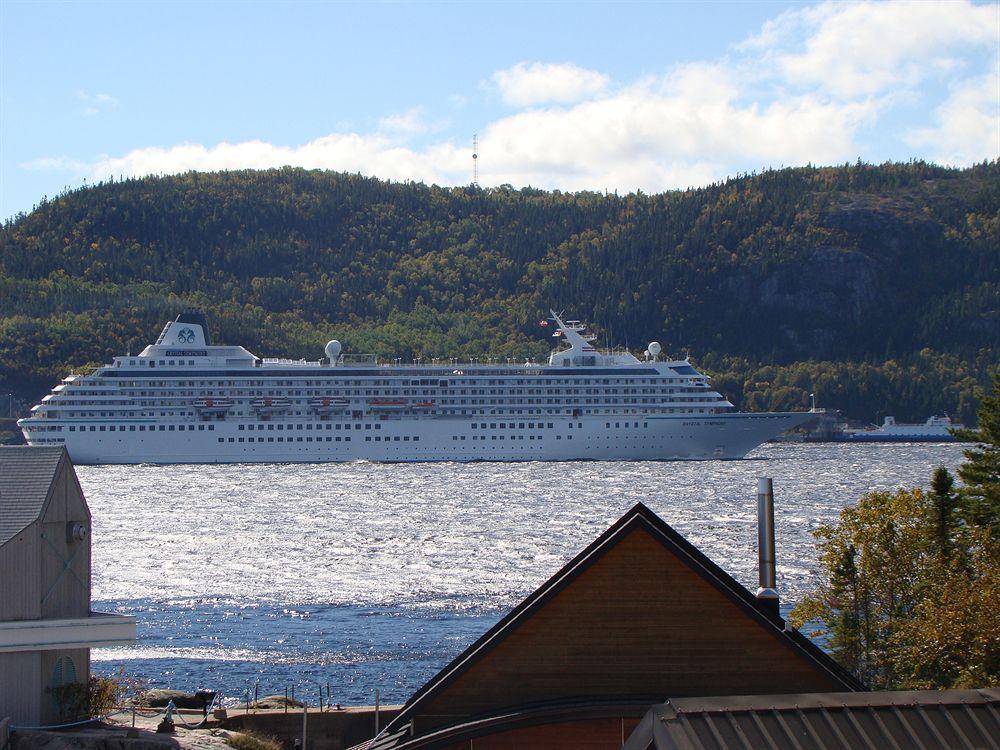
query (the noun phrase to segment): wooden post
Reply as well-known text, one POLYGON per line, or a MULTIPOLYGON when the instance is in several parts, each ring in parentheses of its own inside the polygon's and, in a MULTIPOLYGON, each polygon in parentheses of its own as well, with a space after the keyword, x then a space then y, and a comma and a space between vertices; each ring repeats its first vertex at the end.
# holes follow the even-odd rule
POLYGON ((303 702, 303 711, 302 734, 302 750, 306 750, 307 746, 307 723, 308 707, 307 702, 305 699, 303 702))

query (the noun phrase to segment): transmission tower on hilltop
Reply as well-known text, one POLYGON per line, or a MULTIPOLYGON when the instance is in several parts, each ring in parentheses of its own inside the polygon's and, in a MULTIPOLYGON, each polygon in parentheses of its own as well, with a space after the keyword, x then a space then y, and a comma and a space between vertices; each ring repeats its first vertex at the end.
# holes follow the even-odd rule
POLYGON ((472 157, 473 163, 473 177, 472 184, 477 187, 479 186, 478 173, 478 134, 474 134, 473 139, 472 157))

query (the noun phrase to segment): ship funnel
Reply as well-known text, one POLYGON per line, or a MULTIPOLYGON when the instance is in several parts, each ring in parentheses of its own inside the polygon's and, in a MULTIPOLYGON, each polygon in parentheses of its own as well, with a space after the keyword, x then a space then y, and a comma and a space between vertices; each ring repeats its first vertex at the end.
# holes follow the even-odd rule
POLYGON ((771 617, 780 619, 779 598, 776 587, 774 508, 773 483, 771 478, 759 478, 757 499, 759 588, 756 593, 757 600, 771 617))

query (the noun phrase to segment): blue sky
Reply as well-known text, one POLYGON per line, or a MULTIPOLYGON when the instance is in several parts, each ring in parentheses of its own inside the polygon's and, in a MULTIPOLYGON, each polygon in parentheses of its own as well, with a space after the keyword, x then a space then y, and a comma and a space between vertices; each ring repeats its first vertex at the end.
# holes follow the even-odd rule
POLYGON ((702 184, 739 172, 792 164, 920 158, 961 165, 1000 156, 1000 5, 968 2, 710 3, 185 3, 2 2, 0 22, 0 219, 28 210, 44 196, 105 177, 288 164, 360 172, 386 178, 458 184, 471 181, 471 135, 479 132, 481 184, 650 192, 702 184))

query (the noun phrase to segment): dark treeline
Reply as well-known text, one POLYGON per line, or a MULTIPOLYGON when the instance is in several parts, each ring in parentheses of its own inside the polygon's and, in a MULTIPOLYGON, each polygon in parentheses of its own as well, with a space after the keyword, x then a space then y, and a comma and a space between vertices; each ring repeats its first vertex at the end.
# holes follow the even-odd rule
POLYGON ((244 345, 260 354, 319 357, 325 340, 336 335, 349 349, 391 357, 484 355, 539 358, 550 346, 537 322, 550 306, 591 322, 602 339, 640 351, 651 339, 709 369, 724 392, 744 408, 802 408, 813 391, 821 404, 870 421, 887 412, 909 420, 945 411, 973 423, 978 385, 986 382, 1000 336, 1000 163, 958 170, 918 163, 787 169, 734 178, 708 187, 653 195, 615 195, 399 184, 351 175, 296 169, 182 175, 111 182, 68 192, 6 223, 0 232, 0 387, 32 402, 68 369, 100 362, 153 341, 163 322, 188 305, 207 309, 219 340, 244 345))

